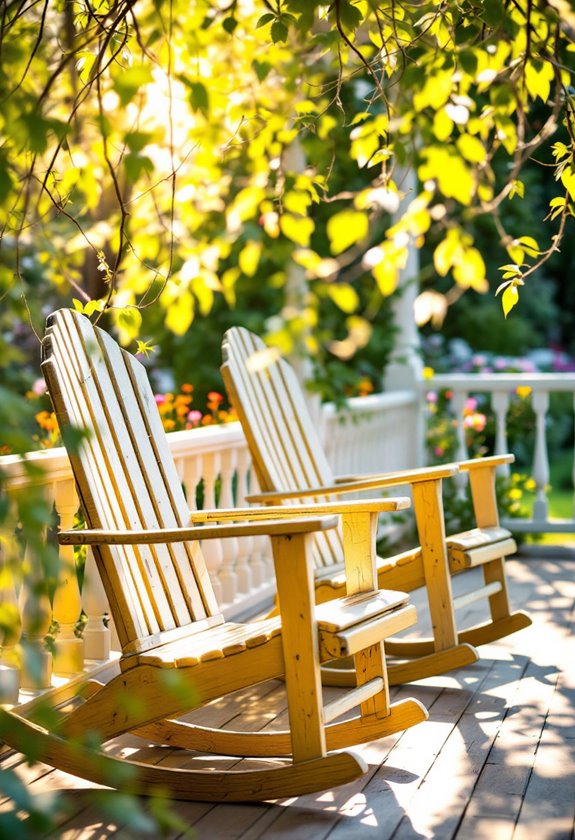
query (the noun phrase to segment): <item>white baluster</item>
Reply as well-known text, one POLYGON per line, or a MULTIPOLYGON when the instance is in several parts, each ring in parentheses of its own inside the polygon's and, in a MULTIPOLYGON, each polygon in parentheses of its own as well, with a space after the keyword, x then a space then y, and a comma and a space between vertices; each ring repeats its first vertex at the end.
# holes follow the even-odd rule
MULTIPOLYGON (((211 539, 202 543, 202 549, 214 591, 218 602, 222 602, 222 589, 219 576, 223 558, 220 540, 211 539)), ((216 505, 215 488, 218 475, 220 458, 218 453, 211 453, 204 454, 203 463, 204 495, 204 509, 214 509, 216 505)))
MULTIPOLYGON (((37 534, 27 539, 24 555, 22 583, 19 594, 19 606, 22 623, 22 664, 21 687, 26 690, 37 690, 50 687, 52 674, 52 653, 46 649, 44 640, 50 629, 52 610, 45 584, 45 575, 37 544, 35 544, 41 537, 37 534)), ((51 488, 46 490, 47 500, 51 500, 51 488)))
POLYGON ((197 489, 202 479, 203 467, 203 461, 201 455, 196 455, 183 459, 179 459, 177 463, 178 471, 184 487, 188 508, 192 511, 197 509, 197 489))
MULTIPOLYGON (((86 660, 105 660, 109 659, 112 642, 112 635, 110 626, 106 626, 104 618, 109 612, 109 607, 103 584, 97 568, 92 549, 87 547, 82 590, 82 600, 83 608, 87 618, 83 633, 86 660)), ((116 643, 115 648, 119 648, 119 643, 116 643)))
MULTIPOLYGON (((266 584, 275 579, 275 573, 271 548, 271 543, 269 537, 265 535, 254 537, 252 567, 257 575, 258 582, 266 584), (260 575, 256 570, 261 570, 260 575)), ((249 490, 250 494, 258 494, 260 489, 255 470, 251 469, 250 475, 249 490)))
MULTIPOLYGON (((242 593, 249 593, 254 583, 259 584, 259 580, 254 579, 253 570, 249 563, 253 550, 254 540, 250 537, 243 537, 238 540, 238 553, 236 569, 238 591, 242 593)), ((240 445, 237 451, 237 460, 236 503, 238 507, 247 507, 246 501, 249 463, 249 456, 247 447, 240 445)))
MULTIPOLYGON (((464 421, 464 411, 468 396, 467 391, 462 391, 454 390, 451 402, 451 409, 456 419, 456 435, 457 441, 456 460, 461 461, 468 459, 469 455, 466 443, 464 421)), ((462 497, 466 494, 467 478, 464 473, 459 473, 454 478, 457 489, 458 495, 462 497)))
POLYGON ((536 435, 533 468, 533 476, 536 487, 536 498, 533 508, 533 520, 538 521, 547 521, 548 505, 546 491, 549 480, 549 467, 546 438, 546 416, 549 405, 549 393, 545 391, 533 391, 532 403, 536 418, 536 435))
MULTIPOLYGON (((223 603, 230 604, 234 602, 238 589, 237 578, 235 566, 238 554, 238 542, 236 538, 229 538, 221 541, 222 555, 222 563, 219 574, 223 603)), ((235 450, 229 448, 223 451, 221 458, 221 489, 219 503, 220 508, 234 508, 233 489, 233 481, 235 466, 235 450)))
MULTIPOLYGON (((60 627, 56 638, 53 668, 55 674, 65 675, 80 673, 84 666, 84 643, 82 638, 77 637, 75 632, 82 608, 74 552, 74 546, 60 546, 59 553, 60 560, 57 586, 53 598, 53 617, 60 627)), ((73 526, 75 514, 78 508, 78 500, 73 479, 56 482, 54 494, 56 511, 59 516, 59 530, 70 530, 73 526)))
MULTIPOLYGON (((492 392, 492 407, 496 417, 496 432, 494 452, 495 455, 505 454, 509 451, 508 447, 506 419, 510 402, 510 398, 508 392, 492 392)), ((502 464, 497 467, 497 473, 504 477, 509 477, 510 473, 510 464, 502 464)))
POLYGON ((0 536, 0 605, 4 614, 3 631, 0 635, 1 648, 0 665, 0 704, 15 705, 18 701, 20 682, 20 659, 18 648, 21 632, 21 622, 14 576, 15 571, 21 564, 15 565, 19 554, 15 536, 16 516, 10 514, 5 518, 0 536))

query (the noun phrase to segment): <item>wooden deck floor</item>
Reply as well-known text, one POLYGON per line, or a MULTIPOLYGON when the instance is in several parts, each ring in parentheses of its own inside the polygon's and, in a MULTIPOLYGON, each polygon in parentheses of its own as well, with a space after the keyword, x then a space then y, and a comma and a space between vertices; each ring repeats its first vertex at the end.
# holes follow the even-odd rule
MULTIPOLYGON (((168 831, 166 838, 191 837, 197 840, 312 840, 377 840, 413 838, 516 840, 562 840, 574 837, 575 813, 575 647, 574 634, 575 562, 531 559, 508 562, 513 605, 531 611, 534 626, 482 650, 483 658, 473 666, 452 675, 428 679, 392 690, 395 697, 416 696, 430 709, 430 720, 401 734, 359 748, 370 767, 369 773, 356 783, 327 792, 274 803, 245 804, 176 803, 174 811, 185 826, 168 831)), ((121 797, 113 791, 103 792, 104 800, 94 802, 94 786, 38 764, 29 769, 18 755, 7 755, 0 766, 15 768, 33 793, 70 791, 56 836, 63 839, 147 837, 145 826, 135 830, 126 828, 121 797)), ((271 728, 286 719, 282 684, 273 681, 194 714, 199 721, 254 729, 264 716, 271 728)), ((141 740, 123 738, 119 746, 124 750, 142 750, 144 757, 152 752, 141 740)), ((181 760, 182 752, 166 751, 153 759, 173 763, 181 760)))

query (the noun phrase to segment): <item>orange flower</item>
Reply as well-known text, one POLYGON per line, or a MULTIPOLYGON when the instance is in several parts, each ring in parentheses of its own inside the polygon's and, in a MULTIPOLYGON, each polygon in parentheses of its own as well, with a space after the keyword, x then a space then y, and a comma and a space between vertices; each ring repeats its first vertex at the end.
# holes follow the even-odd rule
POLYGON ((168 432, 174 430, 176 424, 175 421, 169 418, 164 418, 163 421, 163 425, 166 432, 168 432))
POLYGON ((194 391, 194 387, 193 385, 188 383, 185 383, 181 385, 181 389, 180 389, 183 394, 190 394, 194 391))
POLYGON ((51 432, 55 431, 57 428, 57 424, 55 414, 45 410, 36 414, 35 417, 36 421, 40 427, 46 431, 51 432))

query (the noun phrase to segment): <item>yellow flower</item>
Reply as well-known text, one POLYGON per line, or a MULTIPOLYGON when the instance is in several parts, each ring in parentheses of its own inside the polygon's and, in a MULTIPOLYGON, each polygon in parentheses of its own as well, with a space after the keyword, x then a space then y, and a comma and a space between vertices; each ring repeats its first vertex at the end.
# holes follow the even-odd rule
POLYGON ((531 394, 532 390, 533 389, 529 386, 517 386, 516 391, 517 395, 521 398, 526 398, 531 394))
POLYGON ((425 380, 429 380, 433 378, 434 376, 434 370, 432 367, 426 366, 423 369, 423 377, 425 380))

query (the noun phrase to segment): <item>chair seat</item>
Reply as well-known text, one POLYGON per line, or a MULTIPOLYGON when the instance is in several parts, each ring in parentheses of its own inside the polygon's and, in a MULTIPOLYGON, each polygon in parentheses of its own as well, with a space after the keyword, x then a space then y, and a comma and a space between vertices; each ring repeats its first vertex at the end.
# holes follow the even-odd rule
POLYGON ((455 572, 471 568, 517 552, 517 545, 511 534, 507 529, 500 527, 491 527, 489 528, 477 528, 451 535, 447 539, 450 567, 451 571, 455 572))
POLYGON ((266 643, 281 633, 281 623, 279 615, 271 618, 246 624, 227 623, 217 628, 191 635, 183 639, 163 645, 151 651, 140 654, 138 658, 139 664, 145 664, 163 668, 184 667, 191 667, 206 661, 223 658, 266 643))
POLYGON ((334 601, 326 602, 316 607, 316 617, 321 631, 332 632, 338 632, 346 630, 358 624, 389 612, 405 605, 410 598, 407 594, 398 590, 378 590, 341 597, 334 601))

